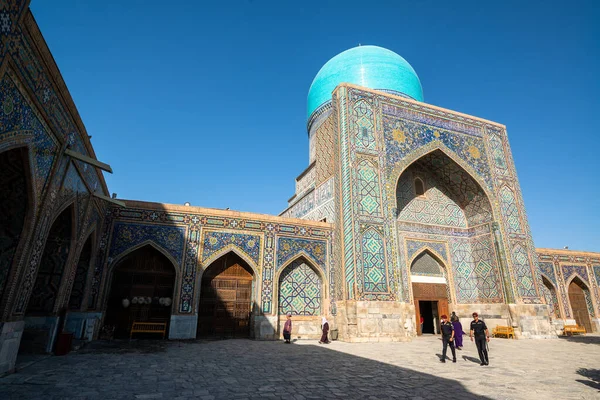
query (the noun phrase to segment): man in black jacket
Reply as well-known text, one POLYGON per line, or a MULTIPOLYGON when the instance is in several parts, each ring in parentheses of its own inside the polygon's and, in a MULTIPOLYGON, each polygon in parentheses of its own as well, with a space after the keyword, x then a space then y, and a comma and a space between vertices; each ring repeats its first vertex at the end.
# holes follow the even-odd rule
POLYGON ((449 345, 453 356, 453 362, 456 362, 456 354, 454 344, 454 328, 451 322, 448 321, 446 315, 441 315, 441 329, 443 345, 442 359, 440 361, 444 363, 446 362, 446 356, 447 348, 449 345))
POLYGON ((486 343, 486 341, 489 342, 489 332, 485 322, 478 318, 478 313, 474 312, 472 315, 474 319, 470 325, 470 335, 471 341, 475 340, 481 362, 481 366, 489 365, 489 361, 486 343))

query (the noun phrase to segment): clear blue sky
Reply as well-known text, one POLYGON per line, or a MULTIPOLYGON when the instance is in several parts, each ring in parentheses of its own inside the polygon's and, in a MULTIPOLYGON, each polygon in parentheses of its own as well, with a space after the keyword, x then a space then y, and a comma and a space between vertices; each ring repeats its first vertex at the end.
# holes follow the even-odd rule
POLYGON ((52 0, 33 0, 31 7, 90 134, 99 159, 112 165, 115 174, 105 176, 110 190, 122 198, 181 204, 188 201, 195 205, 272 214, 281 212, 294 191, 294 178, 307 167, 306 96, 314 75, 329 58, 360 43, 379 45, 399 53, 411 63, 422 81, 426 102, 506 124, 536 246, 600 251, 600 78, 600 8, 596 1, 366 1, 264 1, 52 0))

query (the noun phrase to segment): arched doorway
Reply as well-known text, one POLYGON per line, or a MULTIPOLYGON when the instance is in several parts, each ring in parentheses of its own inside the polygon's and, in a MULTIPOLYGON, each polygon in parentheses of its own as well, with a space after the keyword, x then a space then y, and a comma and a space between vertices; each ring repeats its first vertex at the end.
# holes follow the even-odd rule
POLYGON ((71 205, 61 212, 54 222, 49 232, 39 266, 36 279, 28 305, 26 315, 51 315, 53 311, 63 276, 64 268, 73 244, 73 235, 74 207, 71 205))
POLYGON ((417 335, 439 333, 440 315, 448 315, 448 291, 446 279, 443 271, 444 267, 440 260, 430 251, 425 250, 414 259, 411 265, 411 278, 415 308, 417 325, 417 335), (419 324, 422 316, 424 324, 419 324))
POLYGON ((587 333, 592 333, 592 327, 586 299, 589 295, 589 291, 586 285, 580 279, 576 277, 569 283, 568 292, 569 300, 573 314, 573 317, 578 325, 585 327, 587 333))
POLYGON ((553 318, 560 318, 560 308, 558 303, 558 299, 556 293, 556 291, 553 285, 546 277, 542 275, 542 281, 543 285, 542 290, 546 302, 550 308, 551 316, 553 318))
POLYGON ((229 252, 210 264, 203 274, 201 285, 197 333, 198 337, 217 337, 221 338, 240 337, 250 337, 253 285, 253 271, 243 259, 233 252, 229 252))
MULTIPOLYGON (((173 263, 162 253, 151 245, 146 245, 132 252, 119 261, 114 269, 110 293, 107 302, 106 317, 103 325, 116 327, 114 333, 116 338, 128 338, 133 322, 160 322, 169 324, 170 320, 176 274, 173 263)), ((156 334, 149 337, 150 338, 157 338, 156 334)))
POLYGON ((91 268, 93 235, 90 235, 86 241, 81 251, 79 259, 77 264, 75 276, 73 282, 68 305, 69 310, 77 311, 81 309, 84 299, 88 273, 91 268))
POLYGON ((295 260, 283 269, 279 277, 278 283, 278 299, 279 331, 282 336, 283 332, 283 326, 285 322, 287 313, 291 313, 294 317, 294 331, 301 331, 303 338, 320 338, 321 315, 325 314, 322 307, 323 287, 322 280, 315 268, 305 259, 301 257, 295 260))
POLYGON ((19 148, 0 153, 0 200, 0 303, 5 291, 18 247, 21 240, 23 229, 29 213, 29 203, 31 195, 29 188, 29 168, 26 148, 19 148))

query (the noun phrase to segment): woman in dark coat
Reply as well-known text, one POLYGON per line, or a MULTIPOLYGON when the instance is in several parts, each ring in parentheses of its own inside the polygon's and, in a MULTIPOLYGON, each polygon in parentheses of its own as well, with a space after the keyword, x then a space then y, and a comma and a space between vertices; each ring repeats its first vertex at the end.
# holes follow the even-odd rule
POLYGON ((322 334, 319 344, 328 344, 329 342, 328 338, 329 326, 327 319, 324 317, 322 317, 322 334))
POLYGON ((451 320, 452 324, 454 328, 454 335, 455 347, 459 350, 461 350, 463 346, 463 337, 464 331, 463 333, 462 325, 459 320, 458 316, 453 312, 452 311, 451 320))

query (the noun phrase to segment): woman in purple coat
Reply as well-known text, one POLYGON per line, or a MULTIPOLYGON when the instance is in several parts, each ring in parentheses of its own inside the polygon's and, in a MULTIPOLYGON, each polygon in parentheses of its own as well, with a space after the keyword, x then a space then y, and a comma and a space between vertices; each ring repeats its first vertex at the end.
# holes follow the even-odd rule
POLYGON ((454 335, 455 345, 458 350, 462 350, 463 345, 462 340, 463 342, 463 334, 464 334, 461 323, 460 322, 458 317, 455 312, 452 312, 451 319, 452 324, 454 328, 454 335))

